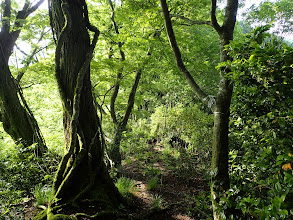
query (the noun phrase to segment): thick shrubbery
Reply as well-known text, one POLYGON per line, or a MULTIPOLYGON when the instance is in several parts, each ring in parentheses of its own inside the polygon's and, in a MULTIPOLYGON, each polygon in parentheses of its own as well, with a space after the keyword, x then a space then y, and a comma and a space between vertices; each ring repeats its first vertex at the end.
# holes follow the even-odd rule
POLYGON ((181 104, 169 108, 164 106, 157 107, 155 111, 151 117, 151 137, 159 139, 166 139, 167 143, 175 137, 179 138, 189 144, 193 148, 197 150, 200 149, 204 151, 209 151, 209 147, 211 143, 211 138, 213 121, 212 116, 205 113, 200 110, 197 105, 191 104, 188 106, 184 106, 181 104))
POLYGON ((234 58, 234 62, 228 62, 222 65, 221 68, 231 68, 230 78, 234 83, 234 95, 232 113, 232 121, 230 163, 231 182, 233 186, 230 192, 231 200, 242 211, 244 215, 251 215, 259 219, 270 219, 274 217, 278 219, 291 219, 293 215, 293 173, 292 169, 293 155, 293 122, 293 49, 285 44, 281 40, 266 33, 269 26, 256 28, 254 32, 246 36, 243 42, 233 42, 227 49, 230 55, 234 58))

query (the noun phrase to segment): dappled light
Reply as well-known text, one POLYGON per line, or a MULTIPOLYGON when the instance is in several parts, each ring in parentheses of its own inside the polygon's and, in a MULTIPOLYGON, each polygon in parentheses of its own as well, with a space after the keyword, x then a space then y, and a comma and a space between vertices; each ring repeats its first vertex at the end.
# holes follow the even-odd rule
POLYGON ((292 0, 271 0, 258 2, 230 0, 225 1, 209 0, 188 1, 184 0, 35 0, 1 0, 0 19, 0 220, 46 220, 61 219, 84 220, 98 219, 117 220, 216 220, 235 219, 244 220, 265 219, 293 220, 293 60, 292 0))

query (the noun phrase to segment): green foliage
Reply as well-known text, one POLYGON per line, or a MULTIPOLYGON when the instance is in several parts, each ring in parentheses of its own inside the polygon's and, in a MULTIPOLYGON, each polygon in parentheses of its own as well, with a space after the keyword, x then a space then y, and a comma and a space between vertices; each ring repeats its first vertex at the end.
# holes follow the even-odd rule
POLYGON ((115 184, 118 189, 118 190, 123 197, 127 199, 129 199, 134 190, 134 188, 136 184, 134 180, 124 177, 121 177, 117 180, 116 184, 115 184))
POLYGON ((188 106, 184 106, 178 103, 176 106, 168 107, 163 106, 157 107, 155 112, 151 117, 151 136, 160 139, 165 138, 167 143, 173 136, 179 137, 186 142, 191 144, 191 148, 197 149, 201 149, 203 151, 207 151, 209 146, 211 142, 212 122, 212 115, 207 114, 200 110, 198 106, 191 104, 188 106))
POLYGON ((292 91, 293 85, 293 49, 286 45, 276 37, 268 35, 265 31, 269 30, 269 26, 257 27, 252 33, 247 35, 243 42, 234 42, 227 47, 228 53, 234 58, 233 62, 228 62, 221 65, 231 69, 230 79, 234 82, 234 93, 232 113, 232 124, 231 142, 233 150, 230 152, 231 176, 231 182, 235 186, 229 194, 237 207, 242 211, 244 215, 249 214, 260 219, 267 219, 273 217, 280 219, 291 219, 293 214, 289 212, 293 207, 292 201, 293 191, 293 187, 292 169, 284 169, 283 165, 293 162, 292 150, 293 143, 292 139, 293 127, 292 121, 293 117, 292 105, 293 101, 292 91))
POLYGON ((163 198, 159 195, 156 194, 152 196, 151 199, 151 208, 157 210, 159 210, 163 208, 163 202, 164 202, 163 198))
MULTIPOLYGON (((12 206, 26 201, 31 197, 34 192, 35 188, 41 190, 38 186, 43 185, 49 186, 51 183, 53 174, 56 170, 60 158, 56 154, 49 152, 42 158, 37 158, 34 153, 34 145, 27 149, 21 147, 15 146, 13 142, 7 137, 0 142, 0 203, 1 205, 0 212, 5 213, 4 217, 14 216, 16 220, 17 213, 22 213, 24 212, 19 210, 24 207, 12 206)), ((38 195, 38 198, 45 197, 49 197, 49 189, 44 196, 44 194, 38 195)), ((41 193, 45 192, 43 188, 41 193)), ((20 219, 24 219, 21 216, 20 219)))
POLYGON ((192 203, 191 207, 188 207, 188 212, 190 216, 196 216, 200 218, 201 219, 210 219, 212 218, 207 218, 207 216, 212 216, 213 212, 211 205, 210 192, 211 191, 202 191, 204 192, 200 192, 200 194, 195 196, 192 198, 186 198, 191 201, 189 202, 192 203))
POLYGON ((36 199, 36 205, 44 205, 48 203, 52 198, 53 194, 52 188, 51 187, 47 185, 37 184, 33 192, 34 196, 36 199))
POLYGON ((260 23, 265 24, 269 24, 274 23, 275 29, 274 27, 274 31, 278 33, 282 33, 287 32, 292 33, 293 29, 292 28, 292 11, 293 3, 291 0, 287 0, 269 1, 267 0, 262 2, 258 5, 254 4, 251 7, 247 12, 246 17, 246 22, 253 24, 260 23))
POLYGON ((158 176, 155 176, 153 177, 148 181, 147 188, 149 190, 155 189, 157 187, 159 180, 158 176))
MULTIPOLYGON (((55 80, 54 73, 54 67, 52 57, 49 59, 45 59, 38 63, 32 65, 27 69, 25 74, 21 81, 21 85, 24 89, 23 90, 25 98, 35 117, 43 134, 46 141, 47 147, 52 151, 54 151, 62 156, 64 143, 63 130, 62 118, 63 116, 61 103, 58 92, 57 84, 55 80)), ((14 73, 17 70, 13 69, 14 73)))

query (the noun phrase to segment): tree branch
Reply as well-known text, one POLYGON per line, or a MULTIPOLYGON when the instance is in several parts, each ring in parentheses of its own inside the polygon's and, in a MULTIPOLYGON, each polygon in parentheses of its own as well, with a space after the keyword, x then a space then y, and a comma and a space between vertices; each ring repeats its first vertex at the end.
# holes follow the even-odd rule
POLYGON ((14 43, 16 41, 20 33, 21 29, 23 25, 23 24, 22 20, 26 19, 29 15, 37 9, 44 1, 45 0, 41 0, 37 2, 34 6, 30 7, 30 1, 26 0, 22 10, 19 11, 16 16, 15 22, 13 28, 14 31, 11 33, 12 39, 13 37, 14 43))
POLYGON ((9 34, 10 28, 11 11, 11 0, 5 0, 5 2, 2 2, 1 5, 3 11, 3 15, 2 15, 1 19, 3 27, 2 26, 2 31, 8 32, 9 34))
POLYGON ((122 128, 126 127, 129 117, 133 108, 134 103, 135 99, 135 96, 138 85, 142 74, 142 70, 141 69, 137 71, 134 84, 133 85, 130 93, 129 96, 127 108, 125 112, 125 114, 121 126, 122 124, 122 128))
MULTIPOLYGON (((114 124, 117 124, 117 118, 115 108, 115 102, 118 95, 120 84, 120 82, 122 78, 123 66, 119 71, 117 75, 117 80, 115 85, 114 90, 111 97, 110 108, 110 113, 114 124)), ((114 6, 112 0, 109 0, 109 4, 111 9, 111 20, 116 34, 119 35, 119 30, 117 24, 115 20, 115 11, 114 6)), ((118 42, 118 45, 120 53, 120 58, 121 62, 124 62, 125 60, 125 54, 123 50, 122 49, 123 44, 122 42, 118 42)))
POLYGON ((39 0, 35 5, 28 9, 28 15, 35 11, 44 1, 45 0, 39 0))
MULTIPOLYGON (((37 48, 39 47, 36 46, 26 62, 24 69, 25 69, 29 66, 32 61, 34 56, 39 52, 42 50, 37 48)), ((19 72, 16 78, 16 82, 19 83, 24 74, 24 71, 20 71, 22 72, 19 72)), ((43 32, 37 43, 37 46, 43 38, 47 32, 44 32, 44 29, 43 32)), ((29 55, 24 52, 25 51, 20 50, 20 51, 28 56, 29 55)), ((20 49, 19 47, 18 49, 20 49)), ((42 49, 44 49, 43 47, 42 49)))
POLYGON ((181 19, 189 23, 190 24, 182 24, 185 25, 190 25, 188 26, 195 25, 207 25, 212 26, 212 22, 210 21, 194 20, 192 20, 184 16, 176 14, 172 14, 170 15, 171 19, 173 17, 181 19))
POLYGON ((118 123, 117 122, 117 120, 115 108, 115 102, 118 95, 120 84, 120 82, 122 78, 122 73, 120 70, 119 73, 117 75, 117 80, 114 86, 114 90, 111 97, 110 106, 110 114, 114 124, 118 123))
POLYGON ((167 0, 160 0, 163 13, 164 17, 165 24, 169 41, 173 51, 178 68, 179 68, 193 90, 196 95, 205 103, 208 96, 198 85, 186 67, 183 62, 181 53, 178 45, 176 39, 175 35, 171 21, 171 19, 166 1, 167 0))
POLYGON ((39 0, 34 6, 30 7, 29 6, 31 5, 30 1, 25 1, 25 3, 21 11, 18 12, 16 18, 14 25, 14 30, 17 30, 22 27, 23 23, 20 21, 26 19, 29 15, 35 11, 44 1, 45 0, 39 0))
POLYGON ((211 19, 212 25, 218 33, 220 33, 222 28, 220 26, 217 20, 216 16, 217 0, 211 0, 211 19))
MULTIPOLYGON (((227 3, 227 5, 225 9, 225 15, 224 17, 223 28, 234 27, 235 27, 237 13, 238 7, 238 0, 228 0, 227 3)), ((234 28, 231 30, 234 31, 234 28)))

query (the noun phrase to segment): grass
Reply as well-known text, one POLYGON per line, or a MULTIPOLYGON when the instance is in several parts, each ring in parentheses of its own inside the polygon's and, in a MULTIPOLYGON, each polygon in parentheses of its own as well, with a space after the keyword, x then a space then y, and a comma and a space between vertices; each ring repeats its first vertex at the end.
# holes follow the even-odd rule
POLYGON ((155 177, 152 177, 148 182, 147 186, 147 190, 151 190, 157 187, 159 179, 156 175, 155 177))
POLYGON ((53 192, 51 187, 47 185, 37 184, 35 187, 33 194, 36 199, 36 206, 41 205, 45 205, 49 202, 53 195, 53 192))
POLYGON ((163 201, 164 201, 162 197, 159 195, 156 194, 152 196, 151 199, 151 209, 159 210, 162 209, 163 205, 163 201))
POLYGON ((124 177, 121 177, 117 180, 116 184, 115 184, 118 189, 118 190, 123 197, 127 199, 128 199, 134 190, 134 188, 136 184, 134 180, 124 177))

